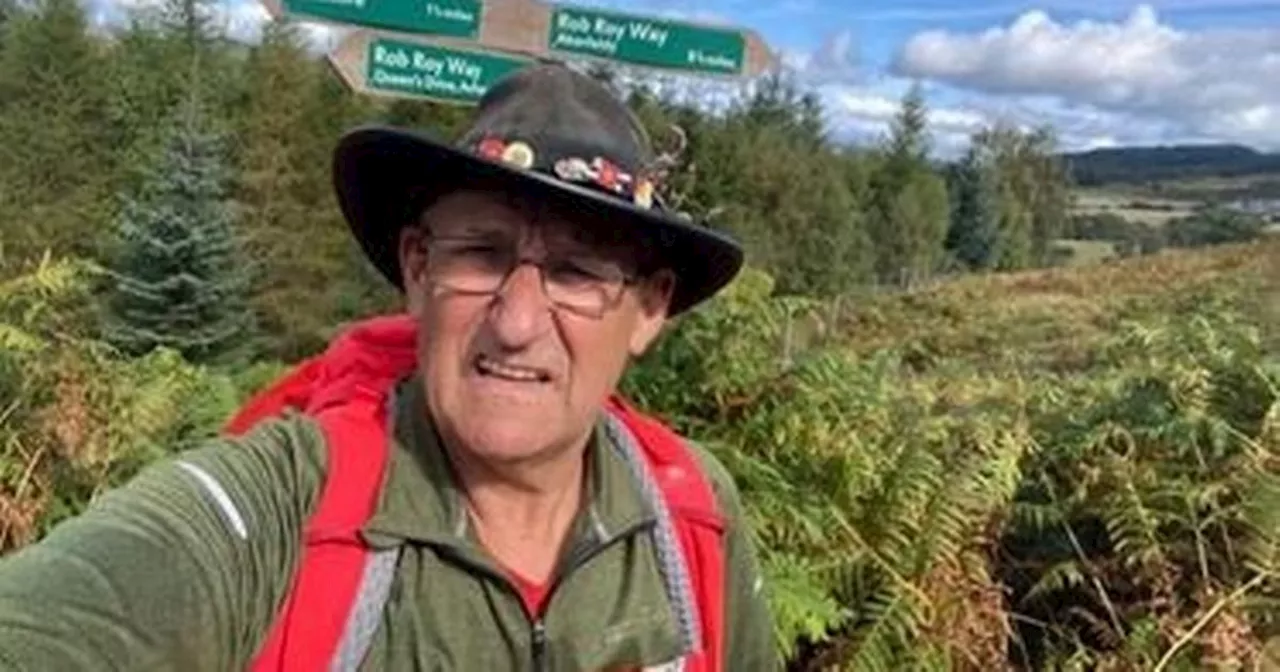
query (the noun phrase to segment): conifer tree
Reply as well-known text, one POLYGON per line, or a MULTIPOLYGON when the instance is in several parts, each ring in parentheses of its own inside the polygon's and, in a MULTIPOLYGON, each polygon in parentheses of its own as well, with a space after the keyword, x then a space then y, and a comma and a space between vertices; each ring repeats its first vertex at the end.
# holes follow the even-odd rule
POLYGON ((8 20, 16 11, 16 3, 12 0, 0 0, 0 48, 3 48, 4 40, 4 25, 8 20))
POLYGON ((160 346, 175 349, 194 362, 216 361, 245 348, 253 330, 246 297, 248 274, 234 234, 235 208, 229 197, 229 172, 225 154, 225 137, 213 129, 201 99, 193 94, 179 109, 166 134, 164 149, 137 193, 126 195, 118 222, 119 248, 109 267, 112 283, 107 295, 104 337, 123 351, 137 356, 160 346))
POLYGON ((8 17, 0 27, 4 42, 0 52, 0 225, 5 231, 5 257, 19 261, 38 258, 46 249, 56 255, 91 254, 99 247, 97 233, 104 228, 103 205, 110 193, 104 186, 110 171, 108 146, 100 113, 105 93, 102 78, 102 50, 88 33, 86 13, 76 0, 37 0, 8 17))
POLYGON ((927 130, 927 110, 920 87, 915 84, 903 98, 901 109, 891 126, 891 133, 882 151, 881 165, 873 177, 871 187, 870 230, 876 251, 877 274, 883 283, 908 286, 931 275, 941 264, 948 225, 948 209, 946 185, 928 163, 930 145, 927 130))
POLYGON ((989 162, 984 160, 979 146, 973 145, 950 173, 949 192, 951 199, 951 215, 946 247, 964 268, 970 270, 988 269, 994 266, 999 238, 999 228, 996 208, 993 169, 989 162))

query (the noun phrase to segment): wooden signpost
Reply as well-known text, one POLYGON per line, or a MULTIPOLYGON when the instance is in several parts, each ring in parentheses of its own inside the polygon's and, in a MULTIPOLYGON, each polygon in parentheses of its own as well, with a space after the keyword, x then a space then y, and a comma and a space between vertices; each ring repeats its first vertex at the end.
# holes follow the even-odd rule
POLYGON ((370 94, 425 99, 464 105, 474 104, 493 81, 538 59, 592 59, 683 74, 716 77, 748 77, 774 69, 777 60, 759 35, 753 31, 685 22, 534 0, 262 0, 271 15, 323 22, 357 28, 327 57, 351 88, 370 94))

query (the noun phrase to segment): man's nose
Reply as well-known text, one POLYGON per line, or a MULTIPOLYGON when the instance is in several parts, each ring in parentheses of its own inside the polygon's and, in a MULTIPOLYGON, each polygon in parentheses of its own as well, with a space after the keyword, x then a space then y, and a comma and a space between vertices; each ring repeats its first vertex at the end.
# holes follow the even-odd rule
POLYGON ((520 263, 512 271, 499 291, 490 312, 489 321, 500 343, 505 347, 518 348, 533 342, 551 328, 550 304, 542 286, 542 272, 535 264, 520 263))

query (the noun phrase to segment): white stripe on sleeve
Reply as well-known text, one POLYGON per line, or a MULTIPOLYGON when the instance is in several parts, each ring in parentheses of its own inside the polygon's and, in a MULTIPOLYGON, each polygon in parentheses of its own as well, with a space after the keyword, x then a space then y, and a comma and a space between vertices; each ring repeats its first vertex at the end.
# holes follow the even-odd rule
POLYGON ((176 464, 194 476, 197 480, 211 496, 237 535, 242 539, 247 539, 247 528, 241 515, 228 494, 218 481, 213 478, 207 471, 191 463, 179 460, 176 464))

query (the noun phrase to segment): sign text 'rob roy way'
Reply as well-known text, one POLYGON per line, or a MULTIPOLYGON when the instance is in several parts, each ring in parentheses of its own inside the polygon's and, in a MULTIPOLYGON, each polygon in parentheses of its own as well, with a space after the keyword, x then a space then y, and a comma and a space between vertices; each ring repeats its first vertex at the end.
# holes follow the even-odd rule
POLYGON ((387 92, 413 94, 451 102, 474 103, 496 82, 511 72, 528 65, 528 60, 384 38, 370 40, 367 50, 365 80, 370 89, 387 92))
POLYGON ((552 12, 547 47, 552 50, 658 67, 726 74, 737 74, 743 69, 746 52, 745 40, 740 32, 690 24, 557 5, 552 12))
POLYGON ((760 73, 774 61, 761 41, 751 32, 532 0, 261 0, 270 14, 361 27, 349 33, 327 57, 350 87, 361 92, 469 105, 478 101, 498 80, 540 58, 589 58, 694 74, 737 76, 760 73))

